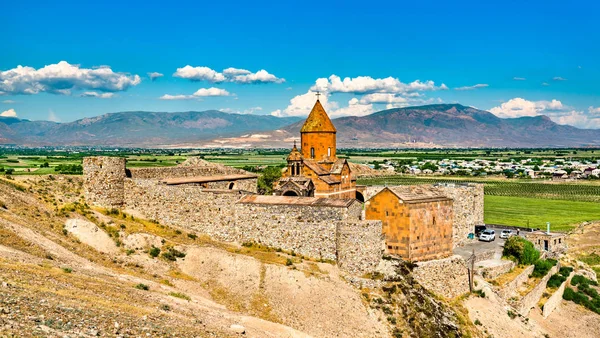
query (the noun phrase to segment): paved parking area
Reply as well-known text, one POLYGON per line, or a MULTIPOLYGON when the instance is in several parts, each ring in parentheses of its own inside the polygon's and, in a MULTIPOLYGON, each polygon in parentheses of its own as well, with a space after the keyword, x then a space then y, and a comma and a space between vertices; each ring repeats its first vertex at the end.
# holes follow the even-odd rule
POLYGON ((497 230, 496 235, 496 240, 491 242, 486 242, 475 239, 470 243, 458 248, 453 249, 454 254, 462 256, 464 259, 468 259, 471 255, 474 249, 476 253, 492 250, 496 251, 496 257, 498 260, 501 256, 505 240, 499 238, 499 233, 497 230))

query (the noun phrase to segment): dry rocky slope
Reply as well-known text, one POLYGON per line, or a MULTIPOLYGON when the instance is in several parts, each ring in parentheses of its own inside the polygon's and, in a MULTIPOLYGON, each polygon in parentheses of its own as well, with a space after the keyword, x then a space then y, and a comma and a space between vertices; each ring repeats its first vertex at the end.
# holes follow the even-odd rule
POLYGON ((41 336, 64 337, 121 336, 227 337, 232 336, 269 337, 423 337, 479 336, 460 304, 450 303, 431 294, 415 282, 407 269, 394 279, 382 280, 378 275, 353 277, 342 274, 337 266, 250 243, 242 245, 220 243, 185 229, 176 229, 115 210, 91 208, 82 201, 82 181, 80 177, 55 175, 12 179, 0 178, 0 336, 17 337, 41 336))

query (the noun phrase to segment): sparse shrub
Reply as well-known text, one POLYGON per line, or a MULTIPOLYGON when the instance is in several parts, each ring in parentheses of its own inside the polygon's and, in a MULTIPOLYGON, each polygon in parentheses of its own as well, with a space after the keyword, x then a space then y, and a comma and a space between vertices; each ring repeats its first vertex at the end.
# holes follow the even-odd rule
POLYGON ((484 291, 480 290, 476 290, 472 292, 474 293, 474 294, 482 298, 486 298, 484 297, 486 296, 484 291))
POLYGON ((508 316, 512 319, 516 318, 517 314, 512 311, 513 310, 508 310, 507 313, 508 316))
POLYGON ((158 256, 160 254, 161 250, 159 248, 152 246, 150 250, 149 251, 149 255, 154 258, 158 256))
POLYGON ((242 245, 244 247, 252 247, 254 244, 255 243, 249 242, 243 242, 242 245))
POLYGON ((63 272, 68 273, 72 273, 72 269, 68 267, 64 267, 63 269, 62 267, 63 272))
POLYGON ((475 325, 477 325, 481 326, 483 324, 478 320, 480 319, 476 319, 474 322, 475 325))
POLYGON ((164 311, 169 311, 171 310, 170 306, 166 304, 162 304, 159 308, 164 311))
POLYGON ((188 295, 178 292, 170 292, 169 295, 173 297, 184 299, 190 301, 191 299, 188 295))
POLYGON ((120 228, 122 229, 126 229, 126 225, 124 224, 120 224, 120 228))
POLYGON ((524 265, 528 265, 533 264, 539 259, 540 255, 539 251, 535 249, 532 243, 522 237, 514 236, 505 241, 503 252, 503 256, 516 260, 519 264, 524 265))
POLYGON ((140 283, 136 285, 135 288, 142 290, 148 291, 149 290, 149 286, 145 284, 140 283))
POLYGON ((539 260, 535 262, 534 271, 533 269, 532 275, 533 277, 538 278, 544 277, 554 265, 556 265, 557 261, 552 259, 546 259, 544 260, 539 260))
POLYGON ((136 252, 134 251, 136 250, 131 249, 127 249, 129 250, 126 250, 126 255, 128 256, 136 252))
POLYGON ((559 270, 559 274, 563 276, 564 277, 568 277, 573 270, 573 268, 571 267, 566 266, 562 266, 559 270))
POLYGON ((175 234, 180 235, 183 233, 179 230, 175 230, 175 234))
POLYGON ((182 252, 175 249, 175 248, 170 247, 164 252, 163 252, 161 256, 166 259, 172 261, 176 261, 177 258, 181 258, 185 257, 186 254, 182 252))
POLYGON ((383 312, 387 315, 389 315, 393 314, 393 311, 387 306, 382 306, 382 308, 381 308, 383 312))
POLYGON ((548 279, 547 286, 549 288, 558 288, 565 280, 566 282, 566 277, 560 274, 553 274, 549 280, 548 279))
POLYGON ((195 240, 197 239, 197 235, 193 233, 188 233, 187 235, 190 239, 195 240))
POLYGON ((392 325, 395 325, 396 323, 396 318, 392 316, 388 316, 387 319, 392 325))
POLYGON ((63 228, 62 231, 63 235, 66 235, 64 236, 68 235, 68 233, 67 229, 63 228))
POLYGON ((285 265, 288 266, 294 265, 293 264, 292 260, 288 258, 286 261, 285 265))

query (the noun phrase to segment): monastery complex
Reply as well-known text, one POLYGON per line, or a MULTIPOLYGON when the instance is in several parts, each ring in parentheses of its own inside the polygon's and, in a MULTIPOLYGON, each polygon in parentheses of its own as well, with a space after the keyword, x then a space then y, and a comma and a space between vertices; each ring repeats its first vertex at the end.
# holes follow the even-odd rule
POLYGON ((356 186, 356 179, 346 159, 338 159, 336 149, 336 129, 318 99, 300 131, 300 148, 294 143, 281 177, 274 187, 274 196, 257 195, 257 176, 242 170, 211 163, 198 158, 192 158, 176 167, 158 168, 126 168, 126 159, 113 157, 89 157, 84 159, 85 196, 88 203, 108 208, 120 208, 166 224, 187 228, 210 236, 218 240, 241 243, 250 241, 316 258, 334 261, 343 269, 354 274, 371 273, 384 255, 394 255, 406 260, 417 262, 446 258, 452 255, 452 249, 463 244, 476 224, 483 224, 483 186, 478 184, 406 186, 387 187, 381 186, 356 186))

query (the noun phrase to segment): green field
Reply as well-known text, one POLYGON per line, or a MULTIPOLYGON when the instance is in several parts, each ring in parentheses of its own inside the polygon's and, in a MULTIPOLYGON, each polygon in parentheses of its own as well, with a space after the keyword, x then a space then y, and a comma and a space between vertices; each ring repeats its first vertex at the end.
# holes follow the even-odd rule
POLYGON ((580 223, 585 221, 600 220, 600 204, 593 202, 587 202, 560 200, 553 200, 529 198, 498 196, 485 196, 485 223, 535 227, 536 228, 546 229, 546 222, 551 222, 551 230, 562 231, 566 231, 571 229, 580 223))

